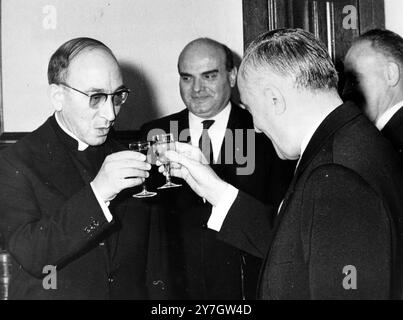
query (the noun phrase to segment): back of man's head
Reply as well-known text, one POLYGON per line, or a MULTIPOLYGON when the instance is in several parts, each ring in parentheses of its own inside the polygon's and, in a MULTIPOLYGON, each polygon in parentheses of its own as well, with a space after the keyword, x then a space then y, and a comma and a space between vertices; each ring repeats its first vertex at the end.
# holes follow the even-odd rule
POLYGON ((301 29, 279 29, 264 33, 254 40, 249 46, 244 56, 240 69, 241 76, 245 76, 250 72, 266 70, 268 74, 273 72, 278 76, 292 79, 295 87, 298 89, 305 89, 314 91, 321 90, 337 89, 338 77, 336 70, 325 46, 312 34, 301 29))
POLYGON ((106 45, 99 41, 95 39, 83 37, 79 37, 68 41, 61 45, 53 54, 49 62, 48 69, 48 84, 59 84, 65 82, 67 75, 68 68, 72 60, 82 52, 86 50, 99 49, 105 50, 107 52, 117 61, 117 60, 113 53, 106 45))

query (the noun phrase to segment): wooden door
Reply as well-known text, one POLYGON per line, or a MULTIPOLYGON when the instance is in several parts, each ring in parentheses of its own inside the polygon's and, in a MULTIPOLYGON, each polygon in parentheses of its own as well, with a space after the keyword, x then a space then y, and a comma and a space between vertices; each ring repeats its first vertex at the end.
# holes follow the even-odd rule
POLYGON ((319 0, 243 0, 244 45, 245 49, 256 36, 263 32, 279 28, 302 28, 314 34, 325 43, 340 75, 340 86, 343 86, 342 62, 346 53, 352 42, 353 38, 373 28, 385 28, 385 23, 384 4, 384 0, 335 0, 331 1, 319 0))

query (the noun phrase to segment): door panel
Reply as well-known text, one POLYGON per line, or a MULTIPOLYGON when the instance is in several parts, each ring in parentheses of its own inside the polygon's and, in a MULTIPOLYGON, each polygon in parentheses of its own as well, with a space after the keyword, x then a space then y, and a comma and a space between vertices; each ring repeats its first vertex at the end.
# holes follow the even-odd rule
POLYGON ((385 28, 384 4, 384 0, 335 0, 331 1, 319 0, 243 0, 244 32, 244 45, 245 49, 254 38, 265 31, 281 28, 301 28, 311 32, 326 45, 339 73, 340 79, 340 88, 343 84, 343 59, 354 38, 367 31, 374 28, 385 28))

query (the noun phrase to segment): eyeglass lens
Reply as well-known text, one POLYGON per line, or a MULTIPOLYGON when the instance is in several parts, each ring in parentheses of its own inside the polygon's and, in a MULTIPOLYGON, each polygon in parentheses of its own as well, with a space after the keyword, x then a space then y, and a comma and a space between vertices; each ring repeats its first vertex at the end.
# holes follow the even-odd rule
MULTIPOLYGON (((119 91, 112 94, 112 101, 114 106, 121 106, 126 100, 128 96, 128 92, 123 90, 119 91)), ((90 96, 90 105, 91 107, 95 107, 106 102, 108 95, 109 94, 101 93, 97 93, 90 96)))

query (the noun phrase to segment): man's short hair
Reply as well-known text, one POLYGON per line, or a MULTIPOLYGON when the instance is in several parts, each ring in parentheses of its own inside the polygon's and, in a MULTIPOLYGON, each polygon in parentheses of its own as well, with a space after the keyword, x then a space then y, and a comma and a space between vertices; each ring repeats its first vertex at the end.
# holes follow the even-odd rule
POLYGON ((248 72, 249 68, 264 68, 269 72, 273 72, 281 76, 293 78, 297 88, 302 88, 311 90, 324 89, 337 89, 338 81, 338 74, 325 46, 312 34, 301 29, 278 29, 262 34, 251 43, 245 53, 240 69, 240 73, 244 75, 248 72))
POLYGON ((393 58, 395 60, 399 63, 403 65, 403 38, 399 35, 389 30, 381 29, 373 29, 364 33, 354 40, 353 44, 360 42, 366 41, 370 42, 373 49, 383 54, 384 56, 393 58))
POLYGON ((70 63, 76 56, 82 52, 87 49, 91 49, 100 48, 107 51, 117 62, 116 58, 112 52, 106 45, 99 41, 95 39, 83 37, 79 37, 68 41, 59 47, 53 54, 49 62, 48 69, 48 84, 60 84, 61 82, 65 82, 67 75, 68 68, 70 63))
POLYGON ((202 38, 198 38, 194 40, 193 40, 185 46, 180 55, 178 61, 178 71, 179 69, 179 61, 184 51, 190 46, 198 42, 203 43, 205 43, 220 48, 224 51, 225 55, 225 63, 226 69, 227 71, 231 71, 234 67, 235 63, 234 64, 234 59, 232 51, 225 45, 215 40, 214 40, 210 38, 204 37, 202 38))

